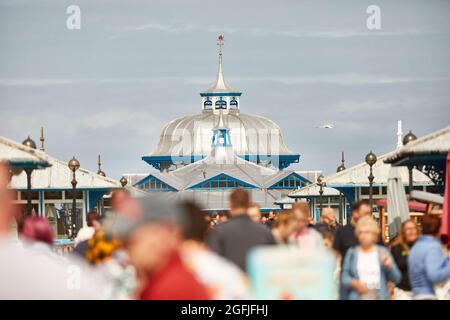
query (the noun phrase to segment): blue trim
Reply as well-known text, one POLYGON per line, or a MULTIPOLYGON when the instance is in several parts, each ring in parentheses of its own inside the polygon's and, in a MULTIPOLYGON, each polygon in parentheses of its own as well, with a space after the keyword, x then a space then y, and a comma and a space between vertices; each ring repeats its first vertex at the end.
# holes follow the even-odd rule
POLYGON ((302 176, 294 172, 279 180, 269 187, 268 189, 296 189, 298 186, 276 186, 281 183, 285 184, 284 183, 284 181, 288 181, 292 180, 289 178, 293 177, 297 178, 304 185, 298 185, 301 187, 303 187, 311 183, 312 182, 302 176))
MULTIPOLYGON (((191 155, 187 156, 143 156, 140 158, 157 169, 161 171, 161 164, 166 163, 172 164, 175 162, 183 162, 187 164, 193 163, 206 157, 206 155, 191 155)), ((286 168, 293 163, 299 163, 300 154, 286 155, 246 155, 237 155, 241 158, 254 163, 260 163, 263 161, 270 161, 278 158, 278 167, 280 170, 286 168)))
POLYGON ((106 193, 106 191, 100 191, 94 190, 96 191, 88 191, 89 197, 88 209, 87 212, 88 212, 95 209, 97 206, 98 202, 106 193))
POLYGON ((240 97, 242 93, 240 92, 215 92, 210 93, 200 93, 201 98, 202 97, 206 97, 229 96, 238 96, 240 97))
POLYGON ((188 188, 188 189, 207 190, 227 189, 246 188, 257 188, 256 186, 243 181, 234 177, 228 175, 224 173, 221 173, 217 175, 208 179, 202 181, 188 188), (210 183, 217 182, 217 187, 204 187, 203 185, 208 184, 206 183, 212 184, 210 183), (225 186, 220 187, 219 182, 224 182, 225 186), (235 186, 230 186, 231 182, 235 186))
MULTIPOLYGON (((149 191, 162 191, 160 190, 169 191, 177 191, 177 189, 167 183, 168 182, 163 181, 160 179, 151 174, 146 177, 140 180, 133 185, 137 187, 141 187, 145 184, 149 182, 153 179, 154 180, 157 182, 161 183, 162 185, 166 185, 167 187, 151 189, 150 187, 148 190, 149 191)), ((141 188, 141 189, 146 190, 148 189, 141 188)))
POLYGON ((21 160, 9 160, 7 165, 13 169, 43 169, 51 166, 52 165, 48 162, 43 160, 41 161, 37 161, 31 160, 33 161, 21 160))

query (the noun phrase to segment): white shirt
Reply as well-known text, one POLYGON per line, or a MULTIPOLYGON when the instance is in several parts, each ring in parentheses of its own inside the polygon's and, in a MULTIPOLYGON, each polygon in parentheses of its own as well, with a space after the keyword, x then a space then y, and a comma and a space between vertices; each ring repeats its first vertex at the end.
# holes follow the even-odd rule
POLYGON ((250 290, 246 276, 242 270, 232 263, 211 251, 204 249, 192 249, 190 250, 184 250, 182 257, 188 268, 190 268, 197 278, 208 290, 214 300, 242 300, 249 299, 250 295, 250 290))
POLYGON ((378 253, 378 249, 371 252, 364 252, 359 249, 358 254, 357 269, 359 280, 363 282, 368 288, 370 290, 376 289, 380 289, 380 262, 378 253))

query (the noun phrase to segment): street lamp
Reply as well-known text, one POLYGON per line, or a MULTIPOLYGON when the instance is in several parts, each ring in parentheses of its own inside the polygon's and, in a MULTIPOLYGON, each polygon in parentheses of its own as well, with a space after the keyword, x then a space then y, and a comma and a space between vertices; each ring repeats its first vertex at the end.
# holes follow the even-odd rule
POLYGON ((79 169, 80 165, 79 161, 74 157, 68 162, 68 166, 71 171, 72 171, 73 177, 71 182, 72 186, 72 204, 71 225, 72 223, 71 232, 71 238, 74 239, 76 230, 76 223, 77 225, 76 216, 76 187, 77 183, 76 176, 75 172, 79 169))
POLYGON ((123 188, 127 185, 128 182, 126 178, 124 177, 122 177, 119 182, 120 182, 123 188))
MULTIPOLYGON (((32 214, 32 205, 31 184, 31 175, 33 171, 33 169, 28 168, 24 170, 26 174, 27 180, 27 207, 26 214, 29 216, 33 215, 32 214)), ((36 144, 29 136, 21 143, 29 148, 36 149, 36 144)))
POLYGON ((366 155, 365 160, 365 162, 369 165, 370 169, 370 173, 368 177, 369 183, 369 201, 371 209, 372 211, 373 205, 373 184, 374 178, 372 169, 373 165, 377 162, 377 158, 375 154, 371 151, 366 155))
MULTIPOLYGON (((404 136, 403 141, 403 145, 405 145, 417 139, 417 136, 412 133, 410 129, 409 133, 404 136)), ((412 166, 408 166, 409 182, 409 193, 410 195, 413 188, 413 168, 412 166)))
POLYGON ((318 184, 320 188, 319 191, 319 196, 320 194, 319 201, 320 215, 322 215, 322 205, 323 197, 322 199, 323 193, 323 188, 325 183, 323 181, 324 177, 322 174, 318 176, 317 181, 317 186, 318 184))

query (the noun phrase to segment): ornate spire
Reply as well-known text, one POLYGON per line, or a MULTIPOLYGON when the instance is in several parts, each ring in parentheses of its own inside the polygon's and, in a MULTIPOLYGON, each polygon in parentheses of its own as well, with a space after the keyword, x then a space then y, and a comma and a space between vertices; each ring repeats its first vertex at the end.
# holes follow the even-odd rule
POLYGON ((40 139, 41 145, 40 149, 41 151, 45 151, 44 142, 45 142, 44 133, 44 129, 42 126, 41 129, 40 134, 41 132, 40 139))
POLYGON ((219 35, 217 39, 217 44, 219 47, 219 61, 218 72, 215 84, 210 88, 206 91, 209 92, 232 92, 233 90, 226 83, 224 79, 223 68, 223 53, 224 37, 223 35, 219 35))
POLYGON ((98 169, 97 174, 105 177, 106 175, 104 171, 102 171, 101 166, 102 162, 101 164, 101 155, 98 155, 98 169))

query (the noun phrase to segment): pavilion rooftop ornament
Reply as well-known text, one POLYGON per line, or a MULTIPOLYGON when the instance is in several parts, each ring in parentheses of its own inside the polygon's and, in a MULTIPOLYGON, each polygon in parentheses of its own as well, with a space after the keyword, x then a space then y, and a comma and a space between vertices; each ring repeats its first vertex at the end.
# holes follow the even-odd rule
POLYGON ((337 169, 336 172, 340 172, 346 169, 345 166, 345 162, 344 153, 342 150, 342 155, 340 167, 339 165, 337 169))
POLYGON ((106 175, 104 171, 102 170, 101 165, 102 165, 101 160, 101 155, 98 155, 98 169, 97 174, 102 176, 105 177, 106 175))
POLYGON ((373 184, 374 178, 372 169, 373 165, 377 162, 377 158, 375 154, 371 151, 366 155, 365 160, 365 162, 369 165, 370 169, 370 173, 368 177, 369 181, 369 200, 371 208, 372 211, 373 205, 373 184))
POLYGON ((44 133, 44 129, 42 126, 41 129, 40 134, 41 132, 40 139, 41 144, 40 149, 41 151, 45 151, 44 142, 45 142, 44 133))
POLYGON ((120 180, 120 182, 123 188, 127 185, 128 182, 126 178, 124 177, 123 176, 120 180))
POLYGON ((21 143, 24 145, 33 149, 36 149, 36 144, 30 137, 29 135, 26 140, 25 138, 25 140, 21 143))
POLYGON ((410 130, 408 134, 404 136, 403 141, 403 145, 405 145, 412 141, 417 140, 417 136, 412 133, 411 130, 410 130))

